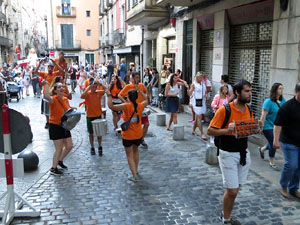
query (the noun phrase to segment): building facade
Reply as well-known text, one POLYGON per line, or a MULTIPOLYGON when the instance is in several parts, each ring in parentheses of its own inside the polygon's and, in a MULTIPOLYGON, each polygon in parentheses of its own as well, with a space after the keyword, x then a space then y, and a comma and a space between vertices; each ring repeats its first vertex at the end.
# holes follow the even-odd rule
POLYGON ((54 51, 56 58, 61 50, 63 51, 68 62, 77 62, 84 65, 88 63, 93 64, 100 62, 99 43, 99 9, 97 1, 66 0, 50 0, 50 3, 48 17, 48 41, 50 50, 54 51))
MULTIPOLYGON (((141 1, 130 0, 126 2, 131 6, 126 6, 128 10, 126 22, 130 25, 145 27, 145 34, 142 41, 143 47, 143 66, 150 65, 154 57, 158 70, 164 64, 183 71, 183 77, 188 83, 192 82, 197 71, 204 71, 213 84, 213 95, 217 90, 220 84, 220 78, 222 74, 229 74, 231 85, 239 79, 244 78, 251 82, 253 86, 253 95, 251 106, 256 116, 260 116, 261 107, 264 100, 269 94, 270 87, 275 82, 282 82, 285 88, 284 94, 288 99, 294 94, 294 86, 300 79, 299 71, 300 13, 300 1, 294 0, 244 0, 240 1, 230 0, 219 1, 199 0, 190 1, 170 0, 145 0, 141 1)), ((183 101, 188 103, 188 97, 184 96, 183 101)))

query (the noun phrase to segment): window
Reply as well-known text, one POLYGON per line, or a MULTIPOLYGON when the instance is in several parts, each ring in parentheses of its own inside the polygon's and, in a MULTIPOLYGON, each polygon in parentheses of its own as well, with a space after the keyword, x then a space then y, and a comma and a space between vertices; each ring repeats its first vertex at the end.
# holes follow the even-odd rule
POLYGON ((72 48, 73 46, 73 25, 71 24, 61 24, 61 44, 63 48, 72 48))
POLYGON ((90 17, 90 11, 88 11, 90 10, 86 11, 86 17, 90 17))
POLYGON ((131 6, 130 8, 130 4, 131 0, 128 0, 127 2, 127 6, 128 6, 127 10, 130 10, 131 6))
POLYGON ((138 0, 133 0, 133 6, 134 6, 138 4, 138 0))
POLYGON ((86 32, 87 36, 91 36, 91 30, 87 29, 89 30, 86 30, 86 32))
POLYGON ((85 55, 85 59, 86 63, 93 64, 94 64, 94 54, 92 53, 86 53, 85 55))
POLYGON ((70 0, 63 0, 61 1, 62 7, 62 15, 71 15, 71 13, 70 0))

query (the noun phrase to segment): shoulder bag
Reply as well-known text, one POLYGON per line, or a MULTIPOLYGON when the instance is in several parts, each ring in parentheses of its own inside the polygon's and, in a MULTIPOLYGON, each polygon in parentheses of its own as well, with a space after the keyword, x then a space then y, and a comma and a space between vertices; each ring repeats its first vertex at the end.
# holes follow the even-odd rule
POLYGON ((130 123, 131 120, 135 112, 134 110, 133 113, 131 115, 129 120, 124 122, 120 125, 122 130, 123 131, 127 131, 129 129, 130 123))

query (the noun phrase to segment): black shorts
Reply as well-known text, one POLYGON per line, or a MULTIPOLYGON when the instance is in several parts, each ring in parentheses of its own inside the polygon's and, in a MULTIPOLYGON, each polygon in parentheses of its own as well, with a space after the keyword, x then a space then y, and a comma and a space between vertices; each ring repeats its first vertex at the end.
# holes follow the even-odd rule
POLYGON ((126 147, 131 147, 133 145, 139 146, 142 142, 142 137, 141 139, 137 139, 133 140, 122 139, 123 141, 123 146, 126 147))
POLYGON ((63 139, 71 137, 71 132, 65 129, 61 126, 60 125, 52 124, 50 122, 49 127, 49 132, 50 140, 56 140, 63 139))

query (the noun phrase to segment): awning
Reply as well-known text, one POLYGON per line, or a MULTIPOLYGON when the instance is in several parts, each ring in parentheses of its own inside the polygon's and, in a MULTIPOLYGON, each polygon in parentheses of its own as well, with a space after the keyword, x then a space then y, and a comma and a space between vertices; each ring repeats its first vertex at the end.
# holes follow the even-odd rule
POLYGON ((115 54, 127 54, 140 53, 140 46, 138 45, 134 45, 136 46, 131 46, 127 47, 114 49, 113 52, 115 54))

